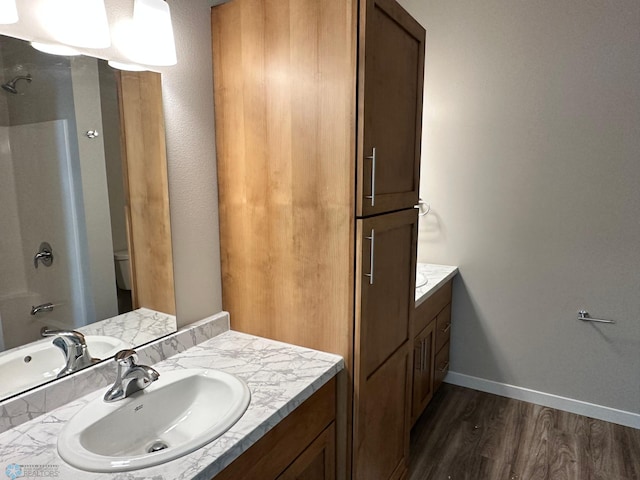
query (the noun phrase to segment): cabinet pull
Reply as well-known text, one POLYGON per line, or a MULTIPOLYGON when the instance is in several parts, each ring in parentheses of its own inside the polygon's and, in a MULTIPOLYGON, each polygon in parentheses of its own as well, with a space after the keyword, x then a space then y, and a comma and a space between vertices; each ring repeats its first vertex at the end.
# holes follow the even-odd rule
POLYGON ((373 228, 371 231, 371 235, 364 239, 370 240, 371 244, 370 259, 370 273, 365 273, 364 276, 369 277, 369 284, 372 285, 374 284, 374 259, 375 237, 375 232, 373 228))
POLYGON ((419 357, 416 351, 417 349, 418 348, 414 349, 414 367, 417 371, 422 371, 423 367, 422 366, 423 360, 424 340, 422 340, 419 347, 419 357))
POLYGON ((372 155, 364 158, 368 159, 372 159, 371 175, 371 195, 364 197, 371 200, 371 207, 375 206, 375 189, 376 167, 376 147, 373 147, 372 151, 372 155))
POLYGON ((449 365, 449 361, 446 361, 438 370, 441 372, 443 372, 448 369, 449 365))
POLYGON ((427 339, 425 337, 422 341, 423 346, 422 351, 422 362, 421 371, 423 371, 427 369, 427 352, 426 343, 427 339))
POLYGON ((441 333, 446 333, 450 330, 451 326, 451 322, 449 322, 445 327, 441 329, 441 333))

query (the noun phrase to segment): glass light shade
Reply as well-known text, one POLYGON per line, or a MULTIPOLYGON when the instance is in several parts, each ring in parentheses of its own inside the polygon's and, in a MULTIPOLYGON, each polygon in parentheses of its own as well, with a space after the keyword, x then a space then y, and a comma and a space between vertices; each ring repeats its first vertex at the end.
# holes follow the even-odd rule
POLYGON ((128 55, 135 63, 156 66, 168 66, 177 64, 174 36, 169 5, 163 0, 135 0, 134 6, 133 21, 131 26, 133 39, 128 55))
POLYGON ((148 70, 144 67, 138 65, 125 63, 109 60, 108 65, 115 69, 129 71, 145 71, 148 70))
POLYGON ((41 24, 56 42, 77 47, 88 48, 108 48, 111 43, 109 27, 104 0, 41 0, 37 15, 41 24))
POLYGON ((59 44, 55 44, 36 42, 31 42, 31 46, 37 50, 46 53, 55 55, 70 56, 75 56, 80 55, 80 52, 66 45, 59 44))
POLYGON ((18 22, 18 16, 16 4, 16 0, 0 0, 0 24, 12 24, 18 22))

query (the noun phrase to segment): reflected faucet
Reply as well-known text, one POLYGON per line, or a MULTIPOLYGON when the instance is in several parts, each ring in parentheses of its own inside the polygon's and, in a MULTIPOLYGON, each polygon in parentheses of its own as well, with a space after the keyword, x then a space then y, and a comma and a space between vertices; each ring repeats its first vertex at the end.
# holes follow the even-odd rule
POLYGON ((52 265, 54 259, 53 254, 52 248, 50 244, 46 242, 42 242, 40 245, 39 250, 34 257, 33 262, 34 260, 34 266, 37 270, 40 261, 44 266, 48 267, 52 265))
POLYGON ((134 393, 142 390, 146 388, 159 378, 160 374, 154 369, 148 366, 137 364, 137 355, 135 350, 127 349, 118 352, 115 356, 115 360, 117 364, 117 376, 113 385, 104 396, 104 402, 114 402, 126 398, 134 393))
POLYGON ((55 337, 52 344, 61 349, 65 358, 65 367, 58 373, 57 377, 59 378, 101 361, 100 359, 91 357, 86 344, 84 335, 79 332, 71 330, 51 330, 44 326, 41 330, 41 337, 55 337))
POLYGON ((32 306, 30 313, 31 315, 35 315, 39 313, 40 312, 48 312, 54 309, 55 305, 54 304, 49 302, 49 303, 42 304, 37 306, 32 306))

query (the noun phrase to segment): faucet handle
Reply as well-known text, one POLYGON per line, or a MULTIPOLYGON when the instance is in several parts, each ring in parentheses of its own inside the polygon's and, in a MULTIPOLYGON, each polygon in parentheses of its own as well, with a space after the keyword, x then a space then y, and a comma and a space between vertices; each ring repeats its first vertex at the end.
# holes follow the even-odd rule
POLYGON ((136 351, 132 349, 125 349, 120 351, 115 354, 114 359, 118 364, 119 366, 126 367, 131 367, 135 365, 138 359, 136 351))

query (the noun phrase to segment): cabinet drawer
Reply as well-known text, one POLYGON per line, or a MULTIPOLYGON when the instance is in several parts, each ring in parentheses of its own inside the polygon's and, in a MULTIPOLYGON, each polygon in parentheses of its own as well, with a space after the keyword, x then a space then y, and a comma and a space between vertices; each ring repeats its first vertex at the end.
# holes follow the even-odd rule
POLYGON ((449 343, 447 343, 436 355, 434 364, 435 368, 434 377, 434 392, 439 388, 442 383, 444 378, 449 370, 449 343))
POLYGON ((444 345, 449 342, 450 337, 451 321, 451 304, 446 305, 439 314, 438 312, 436 323, 436 342, 435 351, 439 352, 444 345))
POLYGON ((452 281, 450 280, 436 291, 436 292, 419 306, 415 311, 414 324, 414 332, 420 332, 431 321, 437 316, 446 305, 451 303, 452 291, 452 281))

